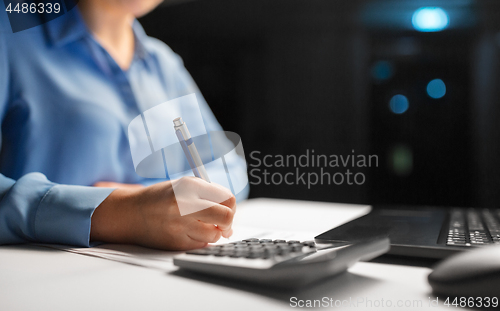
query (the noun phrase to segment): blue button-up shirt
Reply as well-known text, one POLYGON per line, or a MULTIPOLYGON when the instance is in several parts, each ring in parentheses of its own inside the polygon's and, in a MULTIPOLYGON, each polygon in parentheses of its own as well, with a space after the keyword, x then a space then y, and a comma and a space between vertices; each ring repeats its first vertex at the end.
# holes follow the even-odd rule
MULTIPOLYGON (((146 35, 137 21, 133 25, 135 37, 135 51, 134 58, 128 70, 123 71, 90 33, 76 8, 49 23, 13 34, 5 29, 7 16, 0 3, 0 20, 4 28, 0 30, 0 117, 1 121, 0 189, 0 244, 34 241, 89 246, 90 218, 95 209, 114 189, 88 187, 99 181, 150 184, 159 181, 143 179, 135 173, 127 136, 127 127, 131 120, 145 110, 168 100, 192 93, 196 93, 205 125, 190 126, 205 126, 207 131, 220 131, 220 126, 183 65, 182 60, 163 43, 146 35)), ((239 197, 246 197, 248 187, 239 197)))

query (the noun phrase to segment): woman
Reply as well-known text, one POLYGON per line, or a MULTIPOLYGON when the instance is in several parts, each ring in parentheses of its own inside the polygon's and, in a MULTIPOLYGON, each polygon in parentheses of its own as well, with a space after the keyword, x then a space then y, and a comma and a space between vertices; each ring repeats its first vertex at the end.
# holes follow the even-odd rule
POLYGON ((226 188, 194 178, 182 178, 178 180, 162 182, 141 179, 134 171, 126 133, 129 122, 143 111, 162 102, 196 92, 204 124, 189 124, 190 128, 194 126, 205 126, 208 131, 222 130, 177 55, 161 42, 146 36, 135 18, 148 12, 159 4, 159 0, 81 0, 77 8, 48 23, 14 34, 1 33, 0 66, 0 115, 2 121, 2 141, 0 157, 0 194, 4 197, 0 203, 0 244, 30 241, 88 246, 93 242, 131 243, 159 248, 176 250, 202 247, 232 233, 231 225, 236 205, 234 196, 226 188), (178 200, 191 205, 213 202, 213 207, 181 217, 177 205, 178 200), (188 189, 176 197, 172 190, 177 187, 188 189))

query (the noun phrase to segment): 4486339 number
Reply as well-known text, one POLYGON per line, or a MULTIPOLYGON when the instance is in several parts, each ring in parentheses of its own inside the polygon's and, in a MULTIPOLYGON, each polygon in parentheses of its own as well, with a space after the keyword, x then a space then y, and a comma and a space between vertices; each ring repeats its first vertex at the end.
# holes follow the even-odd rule
POLYGON ((499 301, 498 297, 458 297, 452 298, 448 297, 444 302, 443 305, 449 307, 457 307, 466 308, 464 307, 473 308, 497 308, 499 305, 499 301))
POLYGON ((34 2, 30 3, 23 2, 25 3, 18 3, 13 6, 12 3, 9 3, 6 8, 6 11, 11 14, 14 13, 22 13, 26 14, 29 13, 33 14, 36 13, 43 14, 47 13, 48 14, 53 13, 57 14, 61 11, 61 7, 60 3, 41 3, 43 2, 37 3, 34 2))

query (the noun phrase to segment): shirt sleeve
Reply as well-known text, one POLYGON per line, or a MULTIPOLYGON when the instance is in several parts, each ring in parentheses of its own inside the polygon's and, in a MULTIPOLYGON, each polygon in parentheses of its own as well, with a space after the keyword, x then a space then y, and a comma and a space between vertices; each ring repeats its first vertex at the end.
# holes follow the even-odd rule
POLYGON ((72 245, 84 247, 89 247, 91 217, 95 209, 114 189, 79 186, 61 185, 50 182, 42 173, 30 173, 15 181, 0 174, 0 194, 2 198, 0 202, 0 244, 12 244, 30 242, 35 242, 72 245))
MULTIPOLYGON (((115 189, 60 185, 51 182, 41 173, 30 173, 20 178, 16 181, 0 174, 0 244, 13 244, 29 242, 36 242, 62 244, 89 247, 91 217, 95 208, 115 189)), ((3 35, 0 35, 0 110, 2 119, 8 103, 9 75, 7 52, 3 35)))

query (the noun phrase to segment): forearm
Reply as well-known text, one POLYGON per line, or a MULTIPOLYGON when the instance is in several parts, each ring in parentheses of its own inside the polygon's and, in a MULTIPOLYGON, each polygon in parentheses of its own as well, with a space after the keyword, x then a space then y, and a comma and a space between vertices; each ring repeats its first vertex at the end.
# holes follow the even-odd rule
POLYGON ((127 189, 115 189, 95 210, 91 219, 91 223, 90 238, 91 242, 99 242, 120 243, 127 244, 134 243, 135 233, 137 230, 138 222, 134 214, 135 210, 132 202, 134 201, 133 194, 135 190, 127 189))

